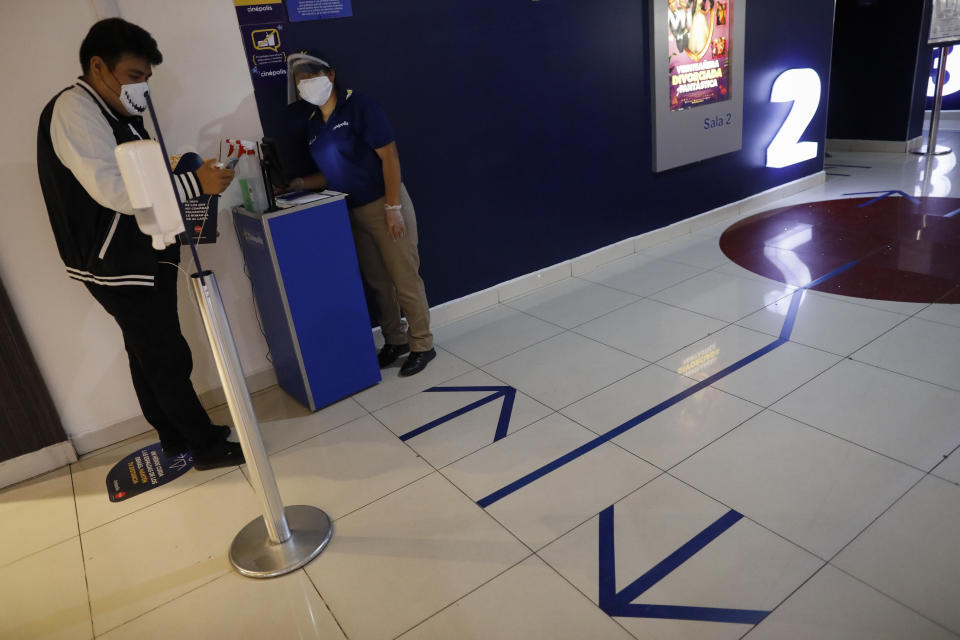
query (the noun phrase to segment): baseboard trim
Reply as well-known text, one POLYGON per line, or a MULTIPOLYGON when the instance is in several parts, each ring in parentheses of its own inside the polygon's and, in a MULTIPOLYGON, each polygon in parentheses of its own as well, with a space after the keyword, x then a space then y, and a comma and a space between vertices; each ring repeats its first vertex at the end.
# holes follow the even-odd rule
MULTIPOLYGON (((254 393, 258 392, 278 384, 275 370, 271 367, 246 375, 246 381, 249 392, 254 393)), ((221 406, 226 403, 226 397, 222 387, 218 386, 211 389, 198 393, 201 402, 205 409, 209 410, 215 407, 221 406)))
MULTIPOLYGON (((130 418, 99 429, 89 431, 74 435, 71 439, 74 447, 80 456, 96 450, 142 434, 151 430, 151 426, 142 415, 137 415, 130 418)), ((255 393, 276 385, 277 381, 275 371, 271 368, 259 371, 246 376, 247 385, 250 393, 255 393)), ((208 410, 225 404, 226 400, 222 387, 217 387, 198 393, 202 406, 208 410)))
POLYGON ((906 153, 920 148, 923 144, 923 136, 918 136, 905 141, 867 140, 839 139, 826 139, 826 150, 833 152, 866 152, 889 153, 906 153))
POLYGON ((125 420, 97 429, 76 434, 71 437, 73 445, 79 455, 83 455, 111 445, 126 439, 140 435, 153 429, 142 415, 138 415, 125 420))
MULTIPOLYGON (((960 110, 943 110, 940 115, 940 123, 939 130, 955 131, 960 130, 960 110)), ((930 125, 932 111, 925 111, 924 126, 924 131, 928 130, 930 125)))
POLYGON ((64 441, 44 448, 0 463, 0 489, 7 487, 65 466, 78 460, 77 454, 70 441, 64 441))

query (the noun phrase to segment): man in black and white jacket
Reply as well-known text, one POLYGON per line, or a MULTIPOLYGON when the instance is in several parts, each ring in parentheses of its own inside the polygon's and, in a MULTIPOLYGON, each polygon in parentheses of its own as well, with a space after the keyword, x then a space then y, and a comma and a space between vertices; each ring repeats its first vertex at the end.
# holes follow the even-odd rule
MULTIPOLYGON (((38 133, 38 172, 55 239, 70 278, 83 282, 94 297, 117 322, 123 335, 135 391, 146 419, 158 431, 165 455, 191 452, 198 470, 243 464, 240 446, 227 440, 229 427, 212 425, 191 383, 192 355, 180 329, 177 306, 178 243, 159 251, 152 249, 151 238, 140 231, 113 152, 119 143, 148 138, 141 115, 146 109, 143 92, 154 67, 163 61, 154 39, 144 29, 116 17, 95 23, 79 47, 83 74, 76 83, 57 94, 42 111, 38 133)), ((197 172, 176 176, 180 200, 222 192, 231 182, 234 172, 217 168, 210 159, 197 172)))

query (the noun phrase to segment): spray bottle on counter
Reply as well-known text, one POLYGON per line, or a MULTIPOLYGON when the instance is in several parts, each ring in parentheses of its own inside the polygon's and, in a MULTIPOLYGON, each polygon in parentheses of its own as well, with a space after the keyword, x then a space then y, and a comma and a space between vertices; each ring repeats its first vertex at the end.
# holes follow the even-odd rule
POLYGON ((257 156, 255 149, 240 147, 239 152, 240 156, 236 169, 238 180, 241 190, 244 207, 251 212, 264 213, 268 207, 267 197, 260 162, 257 156))

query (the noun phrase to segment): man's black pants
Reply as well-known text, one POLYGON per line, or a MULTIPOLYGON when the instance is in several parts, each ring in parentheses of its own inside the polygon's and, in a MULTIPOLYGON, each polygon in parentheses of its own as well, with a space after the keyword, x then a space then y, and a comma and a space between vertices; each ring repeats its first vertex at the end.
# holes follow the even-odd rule
POLYGON ((191 381, 192 359, 189 347, 181 332, 177 308, 177 268, 170 264, 160 264, 154 286, 105 286, 87 283, 87 287, 95 298, 116 321, 121 329, 129 361, 133 383, 144 417, 157 430, 164 447, 185 445, 195 452, 215 444, 218 436, 198 398, 191 381))

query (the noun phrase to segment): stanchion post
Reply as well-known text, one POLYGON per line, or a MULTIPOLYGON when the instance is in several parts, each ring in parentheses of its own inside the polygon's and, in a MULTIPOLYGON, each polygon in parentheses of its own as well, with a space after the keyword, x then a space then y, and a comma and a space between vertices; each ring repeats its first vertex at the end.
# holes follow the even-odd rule
POLYGON ((951 148, 944 146, 938 146, 937 142, 941 111, 943 92, 946 77, 947 57, 947 46, 938 47, 939 55, 938 72, 935 93, 934 104, 932 109, 928 143, 926 147, 913 152, 917 154, 930 156, 947 154, 951 152, 951 148))
POLYGON ((227 401, 240 441, 253 487, 261 503, 263 516, 252 521, 237 534, 230 548, 230 562, 243 575, 263 578, 283 575, 304 566, 320 553, 332 537, 332 524, 328 516, 316 507, 301 505, 284 508, 253 409, 238 355, 214 274, 209 270, 192 275, 192 283, 227 401))

